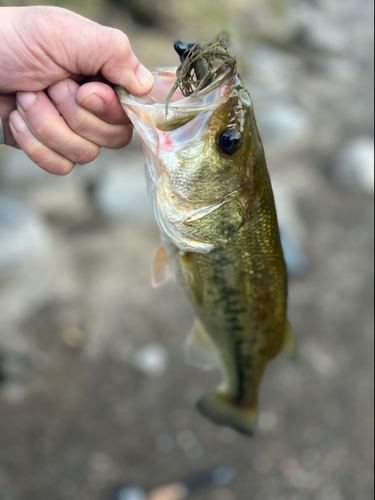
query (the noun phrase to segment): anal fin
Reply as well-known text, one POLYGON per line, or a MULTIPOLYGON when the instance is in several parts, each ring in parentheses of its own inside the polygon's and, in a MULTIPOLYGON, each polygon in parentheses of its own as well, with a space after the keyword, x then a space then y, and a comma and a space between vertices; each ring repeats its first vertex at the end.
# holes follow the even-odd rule
POLYGON ((196 320, 185 345, 185 356, 188 363, 203 370, 209 370, 218 366, 219 366, 219 355, 215 346, 208 334, 199 320, 196 320))

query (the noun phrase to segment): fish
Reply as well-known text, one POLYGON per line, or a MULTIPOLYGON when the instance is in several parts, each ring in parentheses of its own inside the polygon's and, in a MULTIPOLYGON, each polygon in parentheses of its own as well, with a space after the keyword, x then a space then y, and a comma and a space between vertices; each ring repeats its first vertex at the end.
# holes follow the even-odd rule
POLYGON ((239 75, 236 60, 224 38, 218 37, 215 41, 204 44, 176 44, 182 63, 178 68, 161 68, 152 71, 155 79, 154 89, 146 96, 133 96, 122 87, 115 87, 120 102, 141 136, 145 155, 145 167, 148 189, 156 219, 160 228, 162 244, 156 254, 152 280, 155 286, 162 284, 173 271, 195 310, 197 319, 187 341, 186 354, 189 362, 203 369, 217 368, 221 370, 223 381, 216 389, 203 396, 196 405, 201 413, 215 424, 230 427, 245 435, 253 436, 257 421, 259 385, 268 362, 282 351, 294 352, 294 340, 287 314, 287 273, 282 248, 272 187, 251 98, 239 75), (201 76, 195 69, 201 67, 201 76))

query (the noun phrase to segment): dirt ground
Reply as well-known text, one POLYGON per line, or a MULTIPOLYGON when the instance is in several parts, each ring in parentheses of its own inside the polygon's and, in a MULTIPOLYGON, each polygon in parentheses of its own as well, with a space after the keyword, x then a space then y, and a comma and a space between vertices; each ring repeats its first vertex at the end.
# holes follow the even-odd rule
MULTIPOLYGON (((113 500, 116 492, 128 483, 139 484, 147 490, 224 465, 234 467, 237 476, 231 485, 209 489, 193 496, 197 500, 373 500, 373 192, 373 188, 353 174, 349 184, 339 164, 348 143, 373 136, 372 87, 370 4, 363 0, 361 13, 342 15, 340 29, 348 38, 346 46, 323 50, 303 45, 303 51, 282 48, 263 42, 246 42, 241 49, 241 62, 247 67, 246 82, 253 95, 277 198, 281 224, 297 242, 306 265, 290 273, 289 315, 299 346, 296 360, 276 359, 269 366, 261 386, 259 426, 256 435, 251 440, 224 428, 217 428, 198 414, 194 402, 217 383, 219 374, 191 369, 184 361, 183 342, 194 320, 192 309, 173 279, 155 291, 150 284, 150 268, 160 237, 146 195, 139 139, 121 153, 105 151, 93 164, 77 168, 68 178, 55 178, 38 170, 19 152, 0 146, 0 196, 12 198, 21 208, 17 219, 14 214, 15 238, 0 233, 0 246, 16 241, 0 271, 0 500, 113 500), (281 107, 291 110, 286 119, 281 107)), ((0 217, 0 228, 13 229, 9 212, 0 217)))

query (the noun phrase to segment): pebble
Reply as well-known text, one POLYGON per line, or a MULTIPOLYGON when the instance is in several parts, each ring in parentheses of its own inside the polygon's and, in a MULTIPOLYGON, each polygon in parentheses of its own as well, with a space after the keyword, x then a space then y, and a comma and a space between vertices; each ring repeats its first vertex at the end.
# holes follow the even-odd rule
POLYGON ((213 476, 213 481, 215 485, 220 486, 224 486, 229 484, 233 482, 236 476, 236 471, 232 467, 222 466, 224 467, 220 467, 214 471, 213 476))
POLYGON ((80 327, 76 326, 67 326, 62 332, 62 339, 65 345, 72 348, 78 348, 82 346, 84 342, 85 338, 85 333, 80 327))
POLYGON ((166 433, 162 433, 157 436, 155 441, 155 445, 158 451, 162 452, 163 453, 168 453, 172 452, 175 447, 175 442, 174 437, 170 434, 166 433))
POLYGON ((93 470, 99 473, 106 474, 112 470, 113 466, 113 465, 111 460, 109 456, 103 453, 99 452, 93 454, 90 458, 90 464, 93 470))
POLYGON ((258 427, 261 432, 268 433, 273 431, 277 429, 278 423, 278 417, 275 413, 268 411, 263 411, 262 413, 261 411, 259 418, 258 427))
POLYGON ((10 382, 5 384, 0 393, 2 399, 8 402, 13 403, 20 403, 24 401, 28 396, 26 387, 22 384, 15 382, 10 382))
POLYGON ((178 433, 177 438, 178 445, 182 448, 186 450, 191 448, 195 446, 197 442, 197 439, 195 435, 192 431, 188 430, 185 430, 178 433))
POLYGON ((350 189, 370 193, 374 193, 374 140, 367 137, 360 137, 348 142, 338 153, 334 162, 333 177, 337 184, 350 189))
POLYGON ((152 376, 156 376, 160 375, 165 372, 168 364, 168 358, 167 354, 165 350, 160 344, 154 343, 149 343, 136 351, 133 358, 133 363, 136 368, 142 372, 148 375, 152 376))
POLYGON ((289 477, 294 475, 300 468, 300 464, 298 460, 294 457, 286 457, 281 461, 280 466, 280 470, 284 476, 289 477))
MULTIPOLYGON (((18 383, 26 379, 34 365, 39 360, 36 360, 36 354, 33 347, 30 342, 29 339, 16 331, 0 331, 0 356, 1 374, 4 382, 18 383)), ((18 388, 16 392, 20 392, 18 388)))
POLYGON ((285 262, 286 262, 287 269, 289 274, 295 276, 301 275, 307 271, 308 265, 308 261, 306 256, 303 250, 300 242, 296 236, 293 231, 281 229, 280 232, 281 241, 283 249, 285 262))
POLYGON ((136 486, 130 486, 120 490, 116 495, 114 500, 145 500, 147 499, 146 494, 142 489, 136 486))
POLYGON ((198 441, 196 436, 191 430, 185 430, 178 433, 177 437, 177 441, 178 445, 182 448, 184 452, 186 457, 191 460, 198 460, 203 456, 204 452, 202 445, 198 441))

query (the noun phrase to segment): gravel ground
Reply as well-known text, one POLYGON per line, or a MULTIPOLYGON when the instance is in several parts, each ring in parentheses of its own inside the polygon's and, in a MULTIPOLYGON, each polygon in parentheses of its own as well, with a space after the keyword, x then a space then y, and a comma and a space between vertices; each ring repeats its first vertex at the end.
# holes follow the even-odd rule
POLYGON ((195 494, 195 500, 373 500, 373 178, 369 172, 374 159, 368 153, 373 133, 372 116, 371 3, 363 0, 359 10, 349 9, 355 2, 323 2, 300 3, 293 15, 304 29, 302 41, 278 45, 257 41, 244 42, 240 55, 248 88, 252 91, 275 189, 281 226, 305 264, 295 269, 291 265, 289 313, 299 346, 296 360, 277 359, 270 364, 261 386, 259 426, 252 440, 212 425, 198 414, 194 405, 202 393, 216 384, 219 375, 195 370, 184 363, 183 343, 194 319, 193 311, 173 279, 157 291, 150 287, 150 267, 160 237, 147 199, 142 170, 143 159, 138 137, 124 152, 104 152, 92 165, 80 167, 66 178, 56 178, 38 170, 19 152, 0 146, 0 203, 0 240, 0 500, 111 500, 123 485, 134 482, 148 489, 223 465, 233 466, 238 474, 232 484, 195 494))

